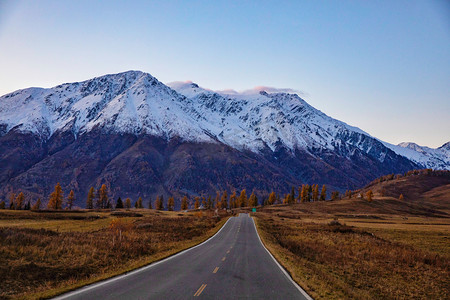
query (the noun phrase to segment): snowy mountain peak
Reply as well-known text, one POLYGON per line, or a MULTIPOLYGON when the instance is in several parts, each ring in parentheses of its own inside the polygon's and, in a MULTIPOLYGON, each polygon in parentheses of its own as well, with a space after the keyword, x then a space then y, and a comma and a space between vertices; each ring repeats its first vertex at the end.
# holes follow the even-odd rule
POLYGON ((150 74, 139 71, 129 71, 121 73, 105 75, 81 82, 63 84, 50 89, 34 88, 24 89, 0 97, 0 137, 12 130, 35 133, 47 141, 55 132, 70 132, 77 136, 96 129, 111 132, 154 135, 168 139, 175 137, 194 142, 222 143, 239 150, 249 150, 256 153, 268 150, 275 152, 284 148, 294 156, 298 149, 312 153, 333 152, 350 160, 361 152, 382 163, 394 154, 391 150, 423 166, 438 168, 450 168, 450 151, 419 146, 413 143, 403 143, 397 146, 383 143, 361 130, 334 119, 317 110, 296 94, 276 91, 268 92, 263 89, 255 89, 251 92, 237 93, 215 92, 190 81, 182 82, 173 82, 167 85, 160 82, 150 74))

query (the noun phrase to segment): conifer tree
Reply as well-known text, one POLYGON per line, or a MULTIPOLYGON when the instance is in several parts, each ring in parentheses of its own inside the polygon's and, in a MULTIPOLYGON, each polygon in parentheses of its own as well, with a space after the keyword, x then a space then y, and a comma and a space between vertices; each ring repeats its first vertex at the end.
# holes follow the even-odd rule
POLYGON ((237 206, 237 202, 236 204, 237 198, 236 191, 233 191, 232 195, 230 197, 230 205, 229 203, 230 208, 236 208, 237 206))
POLYGON ((221 199, 221 203, 220 208, 225 209, 229 208, 228 207, 228 195, 226 190, 225 190, 222 195, 221 199))
POLYGON ((26 210, 30 210, 31 209, 31 205, 29 200, 28 200, 24 208, 26 210))
POLYGON ((319 185, 317 184, 315 184, 313 190, 313 201, 318 201, 319 199, 319 185))
POLYGON ((160 196, 158 195, 156 196, 155 205, 155 209, 158 210, 159 210, 159 209, 160 203, 159 205, 160 200, 160 196))
POLYGON ((306 201, 309 202, 311 201, 312 191, 312 189, 310 185, 306 185, 306 201))
POLYGON ((307 194, 306 185, 303 184, 301 190, 301 201, 303 204, 306 200, 307 194))
POLYGON ((221 208, 219 207, 220 205, 220 193, 218 190, 216 193, 216 197, 214 203, 214 208, 221 208))
POLYGON ((325 201, 326 199, 326 186, 324 185, 323 184, 320 195, 320 199, 321 201, 325 201))
POLYGON ((295 203, 297 203, 301 202, 302 188, 300 187, 298 187, 298 195, 295 201, 297 202, 295 203))
POLYGON ((107 188, 105 184, 103 184, 100 189, 99 192, 99 198, 100 208, 107 208, 108 198, 108 193, 107 188))
POLYGON ((240 208, 241 207, 246 207, 247 205, 247 198, 246 191, 244 188, 241 192, 240 197, 239 195, 239 200, 238 200, 240 208))
POLYGON ((138 206, 138 202, 137 200, 134 204, 134 206, 137 210, 138 206))
POLYGON ((67 205, 69 210, 71 210, 73 205, 75 201, 75 197, 74 192, 75 191, 71 190, 67 199, 67 205))
POLYGON ((273 191, 272 191, 269 196, 268 203, 270 205, 271 205, 275 204, 276 198, 275 192, 273 191))
POLYGON ((204 208, 207 208, 207 204, 206 199, 203 195, 202 198, 202 204, 204 208))
POLYGON ((4 200, 3 199, 0 203, 0 209, 5 209, 6 205, 4 200))
POLYGON ((143 208, 143 201, 141 197, 139 197, 137 203, 137 208, 143 208))
POLYGON ((199 202, 200 198, 199 197, 195 197, 195 201, 194 206, 195 209, 199 209, 200 205, 200 200, 199 202))
POLYGON ((158 195, 157 200, 156 209, 159 210, 164 210, 164 200, 163 195, 159 196, 158 195))
POLYGON ((150 198, 148 205, 148 209, 153 209, 152 205, 152 201, 150 198))
POLYGON ((41 201, 39 197, 38 199, 34 205, 33 205, 31 209, 34 210, 40 210, 41 205, 41 201))
POLYGON ((366 193, 367 199, 370 203, 372 200, 373 194, 372 190, 370 190, 366 193))
POLYGON ((10 210, 14 210, 15 208, 15 207, 14 203, 16 198, 16 194, 14 193, 13 192, 10 196, 10 200, 9 207, 10 210))
POLYGON ((288 202, 289 204, 293 204, 295 201, 295 187, 292 187, 291 190, 291 192, 289 196, 288 202))
POLYGON ((167 204, 168 210, 169 211, 173 211, 174 209, 174 199, 173 197, 169 197, 168 202, 168 206, 167 204))
POLYGON ((255 207, 258 206, 258 201, 257 197, 253 191, 249 199, 249 204, 251 207, 255 207))
POLYGON ((210 195, 208 195, 206 208, 210 209, 214 208, 213 207, 212 199, 210 195))
POLYGON ((60 209, 62 208, 63 196, 63 192, 61 187, 59 183, 56 184, 54 192, 51 193, 49 201, 47 207, 49 209, 60 209))
POLYGON ((122 200, 121 197, 118 197, 116 205, 115 209, 116 207, 116 209, 120 209, 124 208, 124 205, 122 200))
POLYGON ((188 200, 187 196, 185 196, 182 198, 181 205, 181 210, 187 210, 188 208, 188 200))
POLYGON ((94 189, 92 186, 89 190, 86 203, 86 209, 93 209, 93 203, 95 195, 94 189))
POLYGON ((17 197, 15 201, 15 209, 18 210, 22 210, 25 199, 23 192, 20 192, 17 197))
POLYGON ((338 200, 339 198, 339 192, 337 191, 333 191, 331 196, 331 200, 338 200))
POLYGON ((125 204, 125 208, 128 209, 132 208, 131 207, 131 199, 130 198, 126 198, 125 204))

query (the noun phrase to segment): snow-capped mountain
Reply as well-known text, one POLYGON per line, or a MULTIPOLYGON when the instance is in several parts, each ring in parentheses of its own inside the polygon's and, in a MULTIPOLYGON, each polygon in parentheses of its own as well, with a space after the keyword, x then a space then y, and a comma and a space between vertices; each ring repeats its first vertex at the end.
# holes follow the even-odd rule
POLYGON ((388 143, 384 143, 386 146, 398 154, 406 157, 417 164, 424 167, 429 168, 440 170, 450 170, 450 142, 448 142, 442 146, 435 149, 424 146, 420 146, 415 143, 409 142, 404 142, 397 145, 393 145, 388 143))
POLYGON ((331 118, 308 104, 296 94, 258 92, 241 94, 217 92, 202 88, 195 84, 178 82, 165 85, 149 74, 137 71, 102 76, 82 82, 63 84, 53 88, 30 88, 17 91, 0 97, 0 197, 20 188, 39 195, 48 193, 55 181, 60 181, 68 187, 84 192, 92 185, 108 182, 113 190, 113 194, 126 193, 133 195, 148 196, 158 193, 171 194, 176 190, 188 194, 196 194, 223 189, 245 188, 263 190, 280 189, 302 183, 325 183, 340 189, 358 187, 381 175, 401 172, 420 167, 449 168, 449 145, 436 149, 394 146, 380 141, 361 130, 331 118))
POLYGON ((32 88, 17 91, 0 98, 0 124, 6 125, 6 132, 13 128, 25 132, 31 132, 39 135, 44 139, 49 139, 52 134, 58 131, 72 131, 75 137, 96 127, 100 127, 107 131, 138 134, 145 133, 170 138, 174 136, 179 136, 188 140, 209 141, 210 139, 189 115, 182 112, 185 99, 150 75, 139 71, 130 71, 123 73, 103 76, 79 83, 63 84, 50 89, 32 88))

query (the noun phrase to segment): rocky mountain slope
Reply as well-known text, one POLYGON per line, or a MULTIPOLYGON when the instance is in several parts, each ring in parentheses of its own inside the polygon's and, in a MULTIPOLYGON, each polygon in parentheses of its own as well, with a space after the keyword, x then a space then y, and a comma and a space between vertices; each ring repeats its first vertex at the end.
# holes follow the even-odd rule
POLYGON ((82 82, 63 84, 50 89, 32 88, 17 91, 0 97, 0 198, 21 190, 34 197, 47 197, 58 180, 65 190, 74 189, 78 197, 77 202, 81 205, 89 188, 105 183, 110 187, 111 196, 153 198, 158 194, 179 196, 183 194, 196 195, 208 193, 213 194, 217 190, 246 188, 250 190, 286 192, 291 186, 303 183, 316 183, 327 184, 336 189, 358 188, 382 174, 404 172, 410 169, 431 166, 444 169, 450 167, 448 145, 434 151, 428 151, 417 159, 411 155, 421 151, 386 144, 358 129, 329 117, 309 105, 297 95, 284 93, 223 94, 204 89, 193 83, 176 83, 165 85, 149 74, 137 71, 102 76, 82 82))

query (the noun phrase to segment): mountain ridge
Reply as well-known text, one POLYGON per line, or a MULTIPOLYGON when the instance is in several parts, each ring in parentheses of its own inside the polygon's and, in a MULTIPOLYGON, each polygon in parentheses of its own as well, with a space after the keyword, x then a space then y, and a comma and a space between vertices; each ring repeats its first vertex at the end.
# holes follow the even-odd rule
MULTIPOLYGON (((242 95, 219 93, 205 89, 192 82, 170 87, 160 82, 150 74, 139 71, 129 71, 121 73, 105 75, 81 82, 63 84, 49 89, 35 88, 23 89, 0 97, 0 171, 1 196, 21 188, 39 195, 48 194, 55 179, 43 180, 51 166, 74 165, 74 169, 54 171, 66 175, 65 186, 85 191, 87 185, 97 185, 103 182, 115 181, 122 186, 130 183, 122 175, 115 171, 115 167, 135 178, 141 178, 120 155, 136 162, 155 183, 142 179, 143 188, 133 194, 130 189, 127 194, 152 196, 156 193, 171 194, 176 188, 192 195, 216 190, 236 188, 241 183, 232 176, 243 179, 253 174, 266 182, 261 185, 254 179, 241 187, 262 189, 277 186, 316 182, 326 184, 338 189, 358 187, 381 175, 394 172, 404 172, 413 168, 428 167, 423 158, 414 160, 398 155, 399 149, 414 150, 388 144, 371 136, 360 129, 334 119, 314 108, 296 94, 259 92, 242 95), (193 175, 200 181, 201 173, 210 174, 203 185, 179 177, 193 175), (69 160, 63 165, 60 161, 66 158, 97 165, 98 171, 69 160), (219 176, 206 169, 220 167, 227 171, 219 176), (225 162, 236 164, 237 175, 225 162), (181 171, 177 173, 172 161, 178 161, 181 171), (104 149, 95 144, 95 140, 104 140, 104 149), (23 153, 25 144, 33 150, 30 154, 23 153), (263 174, 256 169, 257 165, 269 173, 263 174), (245 164, 255 165, 246 171, 245 164), (80 183, 77 176, 86 176, 80 183), (201 147, 213 152, 207 154, 201 147), (195 187, 189 191, 188 183, 195 187), (17 167, 10 164, 17 160, 17 167), (86 167, 87 175, 82 170, 86 167)), ((449 168, 444 154, 433 160, 443 163, 437 166, 449 168)), ((120 189, 112 193, 120 194, 120 189)))

